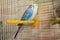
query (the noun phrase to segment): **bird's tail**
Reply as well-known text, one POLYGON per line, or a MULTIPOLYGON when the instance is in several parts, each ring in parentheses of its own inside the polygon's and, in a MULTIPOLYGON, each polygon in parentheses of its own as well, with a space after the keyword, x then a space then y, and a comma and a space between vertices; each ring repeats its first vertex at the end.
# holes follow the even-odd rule
POLYGON ((14 39, 15 39, 18 33, 22 26, 22 24, 18 24, 18 26, 19 26, 17 31, 14 37, 14 39))

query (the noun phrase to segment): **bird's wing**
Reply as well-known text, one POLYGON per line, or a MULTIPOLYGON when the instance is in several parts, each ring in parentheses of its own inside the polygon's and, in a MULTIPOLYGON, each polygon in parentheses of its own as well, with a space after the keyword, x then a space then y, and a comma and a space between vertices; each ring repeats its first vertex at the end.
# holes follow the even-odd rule
POLYGON ((22 20, 29 20, 33 14, 33 7, 28 7, 28 8, 24 13, 21 19, 22 20))

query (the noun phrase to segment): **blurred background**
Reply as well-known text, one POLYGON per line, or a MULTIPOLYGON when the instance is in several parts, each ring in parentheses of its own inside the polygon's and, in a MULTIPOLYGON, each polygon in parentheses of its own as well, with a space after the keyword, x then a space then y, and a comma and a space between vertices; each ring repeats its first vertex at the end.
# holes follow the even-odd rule
POLYGON ((60 6, 60 0, 0 0, 0 40, 60 40, 60 30, 59 32, 60 28, 60 24, 52 25, 51 24, 49 21, 51 15, 55 14, 55 9, 60 6), (39 14, 35 15, 39 18, 40 22, 39 20, 40 25, 39 23, 38 28, 32 28, 31 24, 30 26, 25 25, 23 30, 21 31, 23 32, 19 32, 16 39, 14 39, 14 36, 17 30, 18 26, 15 24, 6 24, 6 20, 9 19, 20 19, 27 8, 31 3, 39 4, 38 5, 38 12, 37 13, 39 14))

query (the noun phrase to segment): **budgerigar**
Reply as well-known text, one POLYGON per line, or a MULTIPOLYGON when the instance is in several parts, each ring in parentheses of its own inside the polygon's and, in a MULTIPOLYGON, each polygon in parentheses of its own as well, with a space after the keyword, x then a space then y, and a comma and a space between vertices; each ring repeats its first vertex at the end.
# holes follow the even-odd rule
MULTIPOLYGON (((37 14, 37 10, 38 6, 37 4, 33 4, 29 5, 29 6, 25 12, 24 13, 21 19, 22 20, 32 20, 35 16, 37 14)), ((23 25, 24 24, 18 24, 18 26, 19 26, 17 31, 14 37, 15 39, 19 31, 23 25)))

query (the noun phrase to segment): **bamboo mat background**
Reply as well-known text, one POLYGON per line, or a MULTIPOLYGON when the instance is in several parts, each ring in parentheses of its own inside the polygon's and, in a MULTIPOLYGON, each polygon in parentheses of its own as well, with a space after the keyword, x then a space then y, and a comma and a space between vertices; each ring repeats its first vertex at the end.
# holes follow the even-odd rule
POLYGON ((52 1, 54 0, 52 0, 0 0, 0 21, 2 21, 3 27, 0 27, 0 40, 60 40, 60 30, 59 32, 60 28, 59 30, 60 26, 56 27, 58 26, 54 26, 50 25, 49 21, 50 15, 52 15, 53 14, 55 9, 53 9, 60 5, 58 4, 59 0, 58 1, 56 0, 52 1), (38 12, 37 16, 39 17, 40 21, 39 20, 40 24, 38 28, 32 28, 31 24, 30 26, 26 25, 28 26, 25 25, 23 30, 21 31, 23 32, 19 32, 16 39, 13 38, 15 34, 15 33, 17 30, 18 26, 14 24, 15 25, 11 24, 6 24, 5 20, 6 21, 8 19, 20 19, 24 12, 27 8, 29 5, 30 4, 33 3, 39 4, 38 5, 38 12), (57 6, 56 7, 56 5, 57 5, 57 6))

